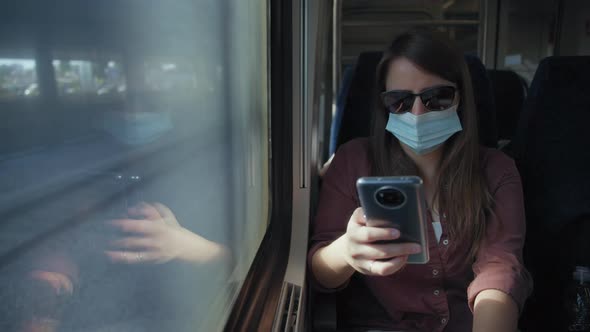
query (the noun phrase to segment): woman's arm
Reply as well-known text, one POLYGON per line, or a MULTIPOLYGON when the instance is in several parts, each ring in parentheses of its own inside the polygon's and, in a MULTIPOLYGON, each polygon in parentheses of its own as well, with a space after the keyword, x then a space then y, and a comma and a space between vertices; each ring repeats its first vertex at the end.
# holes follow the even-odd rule
POLYGON ((345 283, 352 275, 356 271, 347 263, 342 254, 344 251, 344 234, 329 245, 317 250, 312 259, 312 271, 317 281, 325 288, 337 288, 345 283))
POLYGON ((494 198, 494 208, 487 218, 485 236, 478 251, 473 267, 475 277, 468 289, 469 306, 474 314, 474 331, 515 331, 517 324, 518 316, 524 305, 526 299, 532 289, 532 280, 523 263, 522 252, 526 230, 523 196, 520 177, 513 161, 497 151, 496 155, 491 155, 489 163, 486 168, 490 189, 494 198))
POLYGON ((489 289, 480 292, 475 299, 474 310, 473 332, 496 332, 494 331, 511 332, 517 330, 518 316, 518 307, 515 301, 508 295, 501 291, 493 289, 489 289))

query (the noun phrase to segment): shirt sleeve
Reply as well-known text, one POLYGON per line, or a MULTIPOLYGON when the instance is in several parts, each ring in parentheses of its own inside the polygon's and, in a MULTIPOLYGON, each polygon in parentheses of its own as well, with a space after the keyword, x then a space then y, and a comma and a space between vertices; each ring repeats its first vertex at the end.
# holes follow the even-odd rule
POLYGON ((504 292, 513 298, 521 312, 525 301, 532 290, 532 280, 530 275, 523 264, 522 251, 526 232, 524 206, 521 179, 513 161, 502 153, 492 165, 493 171, 498 175, 490 177, 498 179, 489 186, 494 199, 493 213, 488 217, 485 236, 473 266, 475 277, 469 286, 467 292, 470 309, 473 313, 476 296, 483 290, 494 289, 504 292))
POLYGON ((318 209, 312 225, 312 230, 310 243, 310 247, 308 253, 308 279, 312 287, 317 290, 323 292, 331 292, 340 290, 346 287, 346 283, 337 288, 330 289, 321 286, 314 277, 311 266, 311 260, 314 254, 321 248, 328 245, 346 232, 347 224, 353 212, 359 205, 356 195, 355 183, 356 179, 351 170, 353 162, 359 163, 359 156, 355 151, 359 146, 358 142, 351 141, 340 148, 336 153, 323 179, 320 194, 318 209))

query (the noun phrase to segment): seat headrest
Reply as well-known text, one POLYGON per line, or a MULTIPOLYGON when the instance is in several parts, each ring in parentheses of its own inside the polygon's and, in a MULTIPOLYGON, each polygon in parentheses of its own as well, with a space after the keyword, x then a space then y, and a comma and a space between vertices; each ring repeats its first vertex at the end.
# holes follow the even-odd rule
POLYGON ((565 223, 590 214, 590 133, 590 57, 586 56, 576 57, 548 57, 541 62, 536 72, 527 97, 519 125, 516 148, 519 164, 523 178, 528 217, 537 222, 550 227, 559 227, 565 223))
POLYGON ((498 139, 510 140, 514 137, 526 95, 526 83, 519 75, 512 71, 508 70, 488 70, 494 96, 496 108, 496 113, 498 132, 498 139))
POLYGON ((358 58, 351 77, 350 85, 343 109, 341 124, 338 133, 337 145, 339 146, 344 143, 352 139, 359 137, 370 136, 371 113, 373 109, 374 89, 376 78, 376 68, 382 56, 382 52, 366 52, 360 54, 358 58))
POLYGON ((498 138, 497 129, 494 98, 489 78, 485 67, 481 61, 477 56, 466 54, 465 59, 471 76, 474 96, 477 112, 478 119, 479 139, 482 145, 493 148, 497 147, 498 138))

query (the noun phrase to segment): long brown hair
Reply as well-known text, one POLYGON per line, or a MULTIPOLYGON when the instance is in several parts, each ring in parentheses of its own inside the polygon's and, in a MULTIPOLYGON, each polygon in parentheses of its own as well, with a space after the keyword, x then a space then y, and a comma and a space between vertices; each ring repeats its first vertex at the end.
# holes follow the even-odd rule
MULTIPOLYGON (((386 50, 377 68, 377 77, 372 126, 372 133, 369 145, 373 176, 418 174, 417 166, 403 151, 397 138, 385 129, 389 114, 377 96, 386 89, 386 80, 390 63, 397 58, 404 57, 422 69, 456 84, 460 95, 458 113, 463 129, 446 141, 438 169, 438 176, 433 201, 438 203, 438 211, 446 212, 449 222, 449 235, 451 239, 469 241, 469 258, 474 259, 484 235, 486 215, 491 212, 493 200, 486 183, 485 176, 481 167, 481 159, 478 138, 477 117, 471 81, 467 65, 462 54, 447 39, 432 32, 416 30, 399 35, 386 50)), ((451 241, 456 245, 457 241, 451 241)))

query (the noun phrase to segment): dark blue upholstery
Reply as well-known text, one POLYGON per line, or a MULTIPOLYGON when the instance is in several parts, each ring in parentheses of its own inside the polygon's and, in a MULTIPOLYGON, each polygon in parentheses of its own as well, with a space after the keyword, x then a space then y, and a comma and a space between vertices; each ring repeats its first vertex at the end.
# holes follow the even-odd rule
POLYGON ((499 140, 509 140, 513 139, 518 123, 526 95, 526 83, 519 75, 512 71, 508 70, 488 70, 488 74, 491 82, 496 106, 496 116, 498 131, 498 136, 499 140))
POLYGON ((341 127, 342 119, 344 113, 344 109, 346 102, 352 79, 353 74, 356 67, 354 66, 347 66, 343 72, 342 83, 338 94, 336 108, 336 112, 332 121, 331 126, 330 139, 329 154, 332 155, 336 151, 338 144, 338 132, 341 127))
POLYGON ((540 63, 530 88, 514 141, 514 151, 523 180, 527 218, 527 241, 525 245, 525 262, 534 279, 535 289, 525 308, 521 323, 525 331, 552 331, 565 330, 564 287, 571 279, 571 272, 576 264, 590 266, 590 144, 590 57, 548 57, 540 63))
POLYGON ((583 215, 590 215, 590 138, 590 57, 548 57, 541 62, 534 77, 519 125, 519 132, 515 140, 515 151, 523 179, 526 196, 528 217, 535 219, 534 224, 558 229, 565 221, 574 220, 583 215))
POLYGON ((491 84, 485 67, 479 58, 473 55, 465 55, 465 59, 467 63, 471 76, 476 107, 478 114, 478 124, 480 144, 493 148, 497 147, 498 137, 496 122, 496 109, 491 84))
POLYGON ((359 55, 358 59, 353 71, 348 92, 345 96, 345 102, 344 107, 336 110, 343 113, 341 115, 337 114, 336 118, 341 117, 340 127, 335 127, 333 133, 336 137, 336 145, 334 151, 342 144, 352 139, 359 137, 370 136, 371 113, 373 108, 374 92, 374 87, 376 79, 376 68, 382 56, 382 52, 366 52, 359 55))
MULTIPOLYGON (((375 98, 373 89, 375 85, 376 68, 382 56, 382 52, 367 52, 360 55, 351 77, 350 86, 343 107, 338 107, 335 117, 341 123, 334 123, 331 132, 331 142, 336 140, 336 145, 329 148, 332 154, 340 145, 354 138, 368 136, 370 135, 372 104, 375 98)), ((479 134, 481 144, 490 147, 496 147, 498 138, 496 124, 494 100, 491 85, 485 67, 477 57, 472 55, 465 56, 472 79, 476 105, 478 112, 479 134)))

